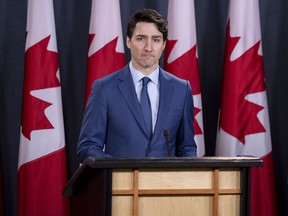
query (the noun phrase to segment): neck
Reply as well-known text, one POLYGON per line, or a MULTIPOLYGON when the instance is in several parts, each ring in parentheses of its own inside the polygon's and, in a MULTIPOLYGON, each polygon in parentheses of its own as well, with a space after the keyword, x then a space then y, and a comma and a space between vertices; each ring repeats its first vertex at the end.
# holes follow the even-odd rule
POLYGON ((143 67, 137 64, 135 64, 132 60, 131 64, 132 62, 133 67, 144 75, 147 76, 153 72, 154 71, 155 71, 158 66, 158 64, 153 65, 151 66, 143 67))

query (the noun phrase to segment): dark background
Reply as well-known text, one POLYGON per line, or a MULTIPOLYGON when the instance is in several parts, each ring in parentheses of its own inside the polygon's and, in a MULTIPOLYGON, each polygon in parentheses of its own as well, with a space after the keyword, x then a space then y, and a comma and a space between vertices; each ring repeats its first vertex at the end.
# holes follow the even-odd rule
MULTIPOLYGON (((17 171, 21 113, 26 24, 27 6, 27 0, 0 0, 0 117, 1 163, 3 171, 3 180, 5 208, 5 215, 14 216, 17 211, 17 171)), ((287 140, 288 128, 288 43, 288 0, 260 0, 260 9, 264 63, 271 127, 274 163, 276 179, 277 199, 279 215, 288 215, 288 163, 286 159, 288 155, 288 144, 287 140)), ((62 93, 69 178, 75 172, 79 165, 76 159, 76 146, 83 113, 86 65, 88 45, 88 35, 90 16, 91 0, 54 0, 56 27, 62 87, 62 93)), ((220 101, 221 79, 223 60, 228 0, 195 0, 196 19, 198 46, 199 65, 202 94, 205 139, 206 145, 206 155, 214 156, 218 113, 220 101)), ((123 31, 125 39, 127 19, 133 12, 144 7, 157 9, 165 18, 167 14, 168 0, 120 0, 123 31)), ((109 25, 109 20, 102 21, 109 25)), ((127 60, 129 60, 129 54, 126 54, 127 60)))

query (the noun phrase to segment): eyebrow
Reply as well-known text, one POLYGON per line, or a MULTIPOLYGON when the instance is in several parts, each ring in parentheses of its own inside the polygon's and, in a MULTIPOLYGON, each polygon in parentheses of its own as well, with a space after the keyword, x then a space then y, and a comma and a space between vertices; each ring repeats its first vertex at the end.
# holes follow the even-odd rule
MULTIPOLYGON (((156 35, 152 35, 152 38, 162 38, 162 36, 156 35)), ((137 35, 134 36, 138 37, 147 37, 147 35, 144 35, 141 34, 137 35)))

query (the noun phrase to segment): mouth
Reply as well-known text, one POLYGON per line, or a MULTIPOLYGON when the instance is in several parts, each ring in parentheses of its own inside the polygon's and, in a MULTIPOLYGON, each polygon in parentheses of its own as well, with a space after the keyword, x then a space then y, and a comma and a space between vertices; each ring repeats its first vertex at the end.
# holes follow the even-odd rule
POLYGON ((147 58, 154 58, 154 55, 147 54, 143 54, 145 55, 142 55, 142 57, 147 58))

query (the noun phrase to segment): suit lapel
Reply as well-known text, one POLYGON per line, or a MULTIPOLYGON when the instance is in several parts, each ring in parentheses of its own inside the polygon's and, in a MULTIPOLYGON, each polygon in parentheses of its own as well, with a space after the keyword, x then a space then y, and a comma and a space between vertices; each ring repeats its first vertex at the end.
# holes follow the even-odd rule
POLYGON ((120 73, 118 78, 120 81, 119 86, 118 84, 119 89, 129 108, 134 116, 136 120, 139 124, 143 130, 146 134, 148 136, 145 123, 143 118, 139 103, 137 97, 135 90, 134 91, 135 87, 133 81, 132 76, 129 69, 128 64, 120 73))
POLYGON ((156 139, 157 141, 158 136, 163 134, 164 126, 165 121, 170 107, 173 94, 174 90, 174 85, 171 84, 171 78, 167 76, 161 68, 160 69, 159 77, 160 85, 160 95, 158 113, 157 120, 153 136, 151 141, 151 145, 156 139))

